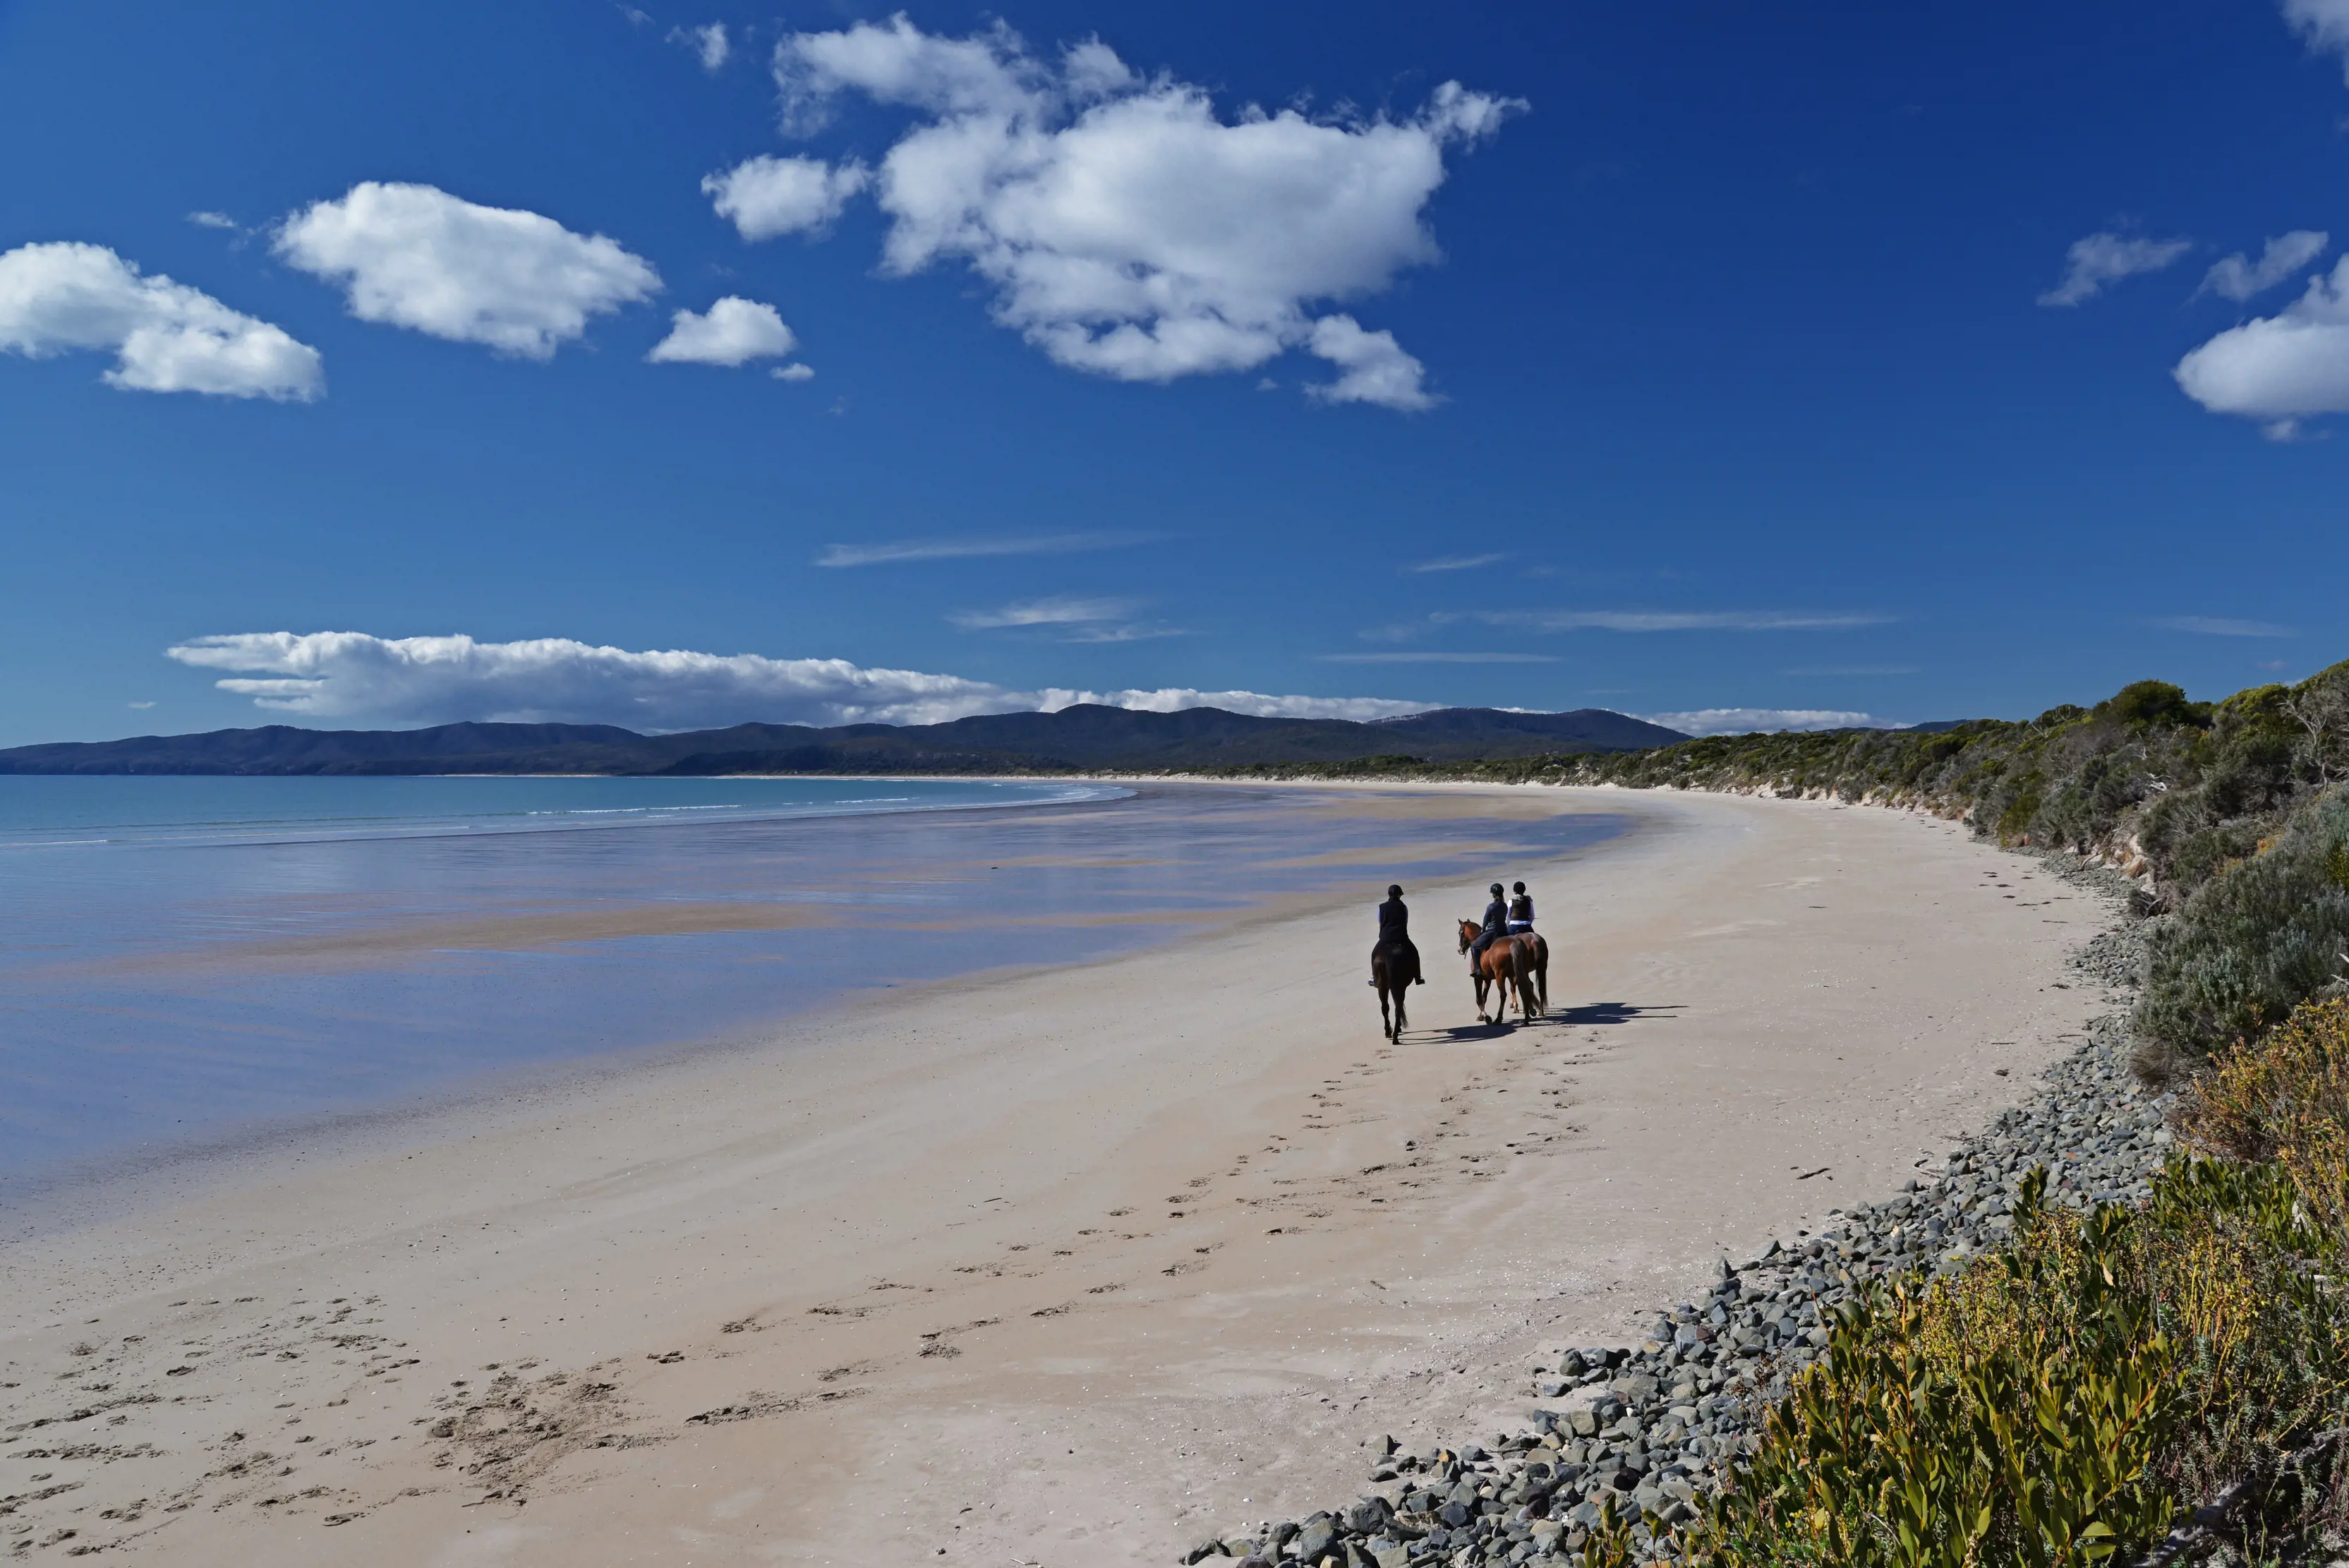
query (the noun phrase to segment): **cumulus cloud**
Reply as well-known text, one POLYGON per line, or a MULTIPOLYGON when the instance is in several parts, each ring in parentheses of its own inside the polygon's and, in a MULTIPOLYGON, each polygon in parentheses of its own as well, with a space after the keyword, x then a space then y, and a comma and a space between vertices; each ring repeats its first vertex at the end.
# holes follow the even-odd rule
POLYGON ((1315 321, 1306 345, 1310 353, 1337 366, 1341 373, 1335 381, 1308 385, 1306 390, 1314 400, 1333 403, 1363 402, 1407 411, 1425 410, 1438 400, 1423 389, 1424 367, 1417 358, 1402 349, 1391 331, 1365 331, 1350 316, 1333 314, 1315 321))
POLYGON ((2345 76, 2349 76, 2349 0, 2283 0, 2282 11, 2288 22, 2312 49, 2343 56, 2345 76))
POLYGON ((915 538, 858 545, 831 544, 814 558, 816 566, 836 568, 950 559, 1079 553, 1127 546, 1149 542, 1153 535, 1113 532, 1085 532, 1047 535, 915 538))
POLYGON ((707 175, 700 183, 719 215, 733 223, 744 241, 761 241, 796 232, 819 232, 830 225, 844 209, 846 202, 870 183, 870 171, 860 162, 851 160, 835 166, 812 158, 758 156, 722 172, 707 175))
POLYGON ((878 202, 890 219, 884 269, 905 275, 947 259, 964 261, 994 288, 994 315, 1061 365, 1122 379, 1162 382, 1186 375, 1247 370, 1299 347, 1339 368, 1317 397, 1412 410, 1430 406, 1423 366, 1386 334, 1314 307, 1381 292, 1399 272, 1439 258, 1422 211, 1445 176, 1445 153, 1489 136, 1520 103, 1444 84, 1411 117, 1340 119, 1248 108, 1226 120, 1203 88, 1166 78, 1141 79, 1104 44, 1088 40, 1044 61, 1002 26, 962 40, 926 35, 903 16, 784 38, 773 62, 787 129, 812 130, 844 92, 915 111, 920 121, 888 151, 874 180, 878 202))
POLYGON ((224 213, 206 210, 191 212, 185 215, 188 222, 198 226, 211 229, 227 231, 238 231, 240 226, 233 218, 224 213))
POLYGON ((39 359, 78 349, 113 353, 117 362, 101 379, 117 389, 157 392, 190 391, 229 397, 311 401, 325 390, 320 354, 271 324, 237 312, 201 291, 159 274, 148 275, 109 248, 81 242, 32 243, 0 254, 0 350, 39 359))
POLYGON ((693 52, 705 70, 715 73, 723 67, 730 56, 731 48, 727 26, 720 21, 697 26, 673 28, 667 36, 669 41, 682 45, 693 52))
POLYGON ((2287 437, 2296 431, 2298 420, 2308 415, 2349 410, 2349 257, 2343 258, 2329 275, 2313 277, 2302 296, 2274 317, 2252 319, 2221 333, 2185 356, 2172 372, 2182 390, 2208 410, 2270 421, 2270 434, 2287 437))
POLYGON ((2102 232, 2077 240, 2067 249, 2065 275, 2054 288, 2037 296, 2039 305, 2064 308, 2076 306, 2098 295, 2106 285, 2135 275, 2159 271, 2170 266, 2192 247, 2192 242, 2185 238, 2157 240, 2102 232))
POLYGON ((829 725, 859 722, 930 723, 981 713, 1061 709, 1082 701, 1160 712, 1207 706, 1267 716, 1375 719, 1426 711, 1432 704, 1376 698, 1324 698, 1175 688, 1097 691, 1063 688, 1019 691, 949 675, 857 666, 837 659, 776 659, 755 654, 723 656, 683 650, 635 651, 559 638, 483 643, 463 635, 386 639, 353 632, 273 632, 202 637, 166 649, 168 658, 192 668, 236 672, 215 684, 267 710, 307 717, 382 724, 416 724, 473 721, 612 722, 647 731, 713 727, 750 721, 829 725))
POLYGON ((792 382, 804 381, 813 379, 815 372, 812 367, 802 362, 773 368, 770 370, 770 376, 776 379, 792 382))
POLYGON ((502 353, 543 359, 584 332, 589 318, 647 298, 662 286, 654 266, 605 235, 579 235, 541 213, 475 204, 429 185, 367 182, 335 201, 321 201, 288 217, 276 230, 274 250, 288 265, 345 288, 350 311, 360 319, 409 327, 448 340, 484 344, 502 353))
POLYGON ((1854 728, 1895 728, 1868 713, 1853 711, 1753 708, 1718 708, 1686 711, 1636 715, 1642 719, 1693 736, 1854 728))
POLYGON ((2258 639, 2295 637, 2297 633, 2293 628, 2269 622, 2247 619, 2198 616, 2181 616, 2158 618, 2149 623, 2157 628, 2195 635, 2258 639))
POLYGON ((717 299, 704 315, 681 308, 673 315, 671 331, 646 355, 648 361, 738 367, 756 359, 787 358, 798 348, 796 337, 772 306, 730 295, 717 299))
POLYGON ((2326 248, 2330 236, 2322 231, 2294 231, 2268 239, 2259 261, 2251 262, 2242 252, 2229 255, 2210 267, 2197 293, 2215 293, 2237 301, 2245 301, 2288 280, 2326 248))

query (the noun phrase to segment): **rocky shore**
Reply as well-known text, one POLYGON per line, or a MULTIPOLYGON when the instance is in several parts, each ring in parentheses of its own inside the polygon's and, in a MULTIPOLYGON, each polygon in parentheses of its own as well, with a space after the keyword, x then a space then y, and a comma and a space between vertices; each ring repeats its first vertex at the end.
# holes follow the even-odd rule
MULTIPOLYGON (((2015 1195, 2032 1168, 2047 1167, 2049 1199, 2080 1205, 2141 1199, 2169 1149, 2164 1104, 2132 1076, 2126 1006, 2094 1022, 2074 1053, 2047 1070, 2038 1091, 1886 1201, 1833 1214, 1819 1231, 1740 1263, 1723 1259, 1706 1293, 1660 1312, 1640 1345, 1568 1349, 1533 1389, 1539 1401, 1525 1430, 1493 1441, 1411 1453, 1385 1437, 1368 1478, 1374 1488, 1352 1503, 1295 1521, 1266 1521, 1195 1544, 1182 1560, 1241 1559, 1242 1568, 1464 1568, 1578 1552, 1609 1502, 1616 1518, 1683 1522, 1754 1442, 1763 1414, 1825 1345, 1834 1309, 1878 1282, 1913 1272, 1952 1272, 2000 1241, 2011 1227, 2015 1195)), ((2143 932, 2134 921, 2092 940, 2070 961, 2081 981, 2127 993, 2142 971, 2143 932)), ((2134 887, 2116 874, 2064 856, 2044 862, 2068 880, 2124 902, 2134 887)), ((1633 1538, 1652 1544, 1643 1523, 1633 1538)))

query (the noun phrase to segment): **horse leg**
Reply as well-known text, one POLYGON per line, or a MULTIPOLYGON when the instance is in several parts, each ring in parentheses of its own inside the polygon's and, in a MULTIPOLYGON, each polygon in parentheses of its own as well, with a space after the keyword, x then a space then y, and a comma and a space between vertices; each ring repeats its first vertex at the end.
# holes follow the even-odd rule
POLYGON ((1393 1034, 1389 1014, 1389 995, 1385 982, 1381 980, 1378 982, 1378 992, 1381 1013, 1381 1033, 1392 1041, 1393 1034))

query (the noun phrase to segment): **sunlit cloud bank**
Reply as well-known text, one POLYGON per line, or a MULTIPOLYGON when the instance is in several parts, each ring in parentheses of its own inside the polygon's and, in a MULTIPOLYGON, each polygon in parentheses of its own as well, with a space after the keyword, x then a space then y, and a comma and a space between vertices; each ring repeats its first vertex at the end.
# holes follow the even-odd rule
POLYGON ((982 713, 1058 710, 1085 701, 1162 713, 1205 706, 1264 716, 1367 720, 1424 711, 1435 704, 1379 698, 1328 698, 1173 688, 1100 691, 1059 688, 1019 691, 947 674, 863 667, 837 659, 780 659, 754 654, 717 655, 688 650, 629 650, 559 638, 485 643, 463 635, 385 639, 357 632, 280 632, 203 636, 168 649, 167 657, 192 668, 232 672, 215 684, 269 711, 306 719, 393 726, 471 721, 606 722, 640 730, 679 730, 753 722, 831 725, 857 722, 931 723, 982 713))

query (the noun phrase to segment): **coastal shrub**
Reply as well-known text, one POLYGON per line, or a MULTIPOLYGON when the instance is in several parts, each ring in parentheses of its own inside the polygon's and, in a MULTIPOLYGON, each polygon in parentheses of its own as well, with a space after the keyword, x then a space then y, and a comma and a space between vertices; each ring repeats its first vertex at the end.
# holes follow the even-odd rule
MULTIPOLYGON (((1975 1568, 2100 1564, 2156 1542, 2189 1504, 2248 1477, 2258 1482, 2239 1525, 2266 1542, 2304 1533, 2338 1493, 2337 1474, 2307 1477, 2285 1462, 2312 1433, 2338 1421, 2349 1398, 2349 1321, 2311 1259, 2330 1248, 2282 1166, 2178 1156, 2168 1163, 2142 1210, 2106 1205, 2085 1213, 2048 1206, 2044 1169, 2024 1182, 2009 1245, 1958 1275, 1930 1283, 1916 1276, 1869 1296, 1837 1318, 1826 1353, 1768 1414, 1754 1459, 1671 1543, 1683 1560, 1714 1568, 1975 1568)), ((1588 1560, 1609 1563, 1629 1546, 1628 1529, 1595 1536, 1588 1560)))
POLYGON ((2349 979, 2349 803, 2338 789, 2316 799, 2292 817, 2284 831, 2248 859, 2219 871, 2149 933, 2147 982, 2134 1022, 2137 1033, 2153 1050, 2140 1055, 2149 1065, 2196 1062, 2230 1040, 2255 1038, 2282 1021, 2298 1004, 2349 979))
POLYGON ((2240 1161, 2271 1162, 2290 1179, 2299 1210, 2320 1237, 2322 1251, 2336 1258, 2349 1244, 2349 998, 2335 998, 2305 1005, 2263 1040, 2239 1045, 2212 1063, 2211 1070, 2185 1091, 2176 1117, 2179 1132, 2200 1148, 2240 1161))
POLYGON ((1969 1568, 1975 1563, 2093 1564, 2168 1530, 2176 1507, 2150 1472, 2183 1407, 2171 1383, 2177 1351, 2155 1325, 2151 1299, 2130 1287, 2131 1217, 2112 1208, 2084 1217, 2045 1208, 2044 1169, 2028 1182, 2017 1206, 2017 1244, 1949 1282, 1899 1283, 1841 1314, 1825 1353, 1765 1419, 1760 1449, 1731 1489, 1713 1497, 1678 1543, 1687 1561, 1717 1568, 1761 1568, 1813 1563, 1847 1568, 1969 1568))

